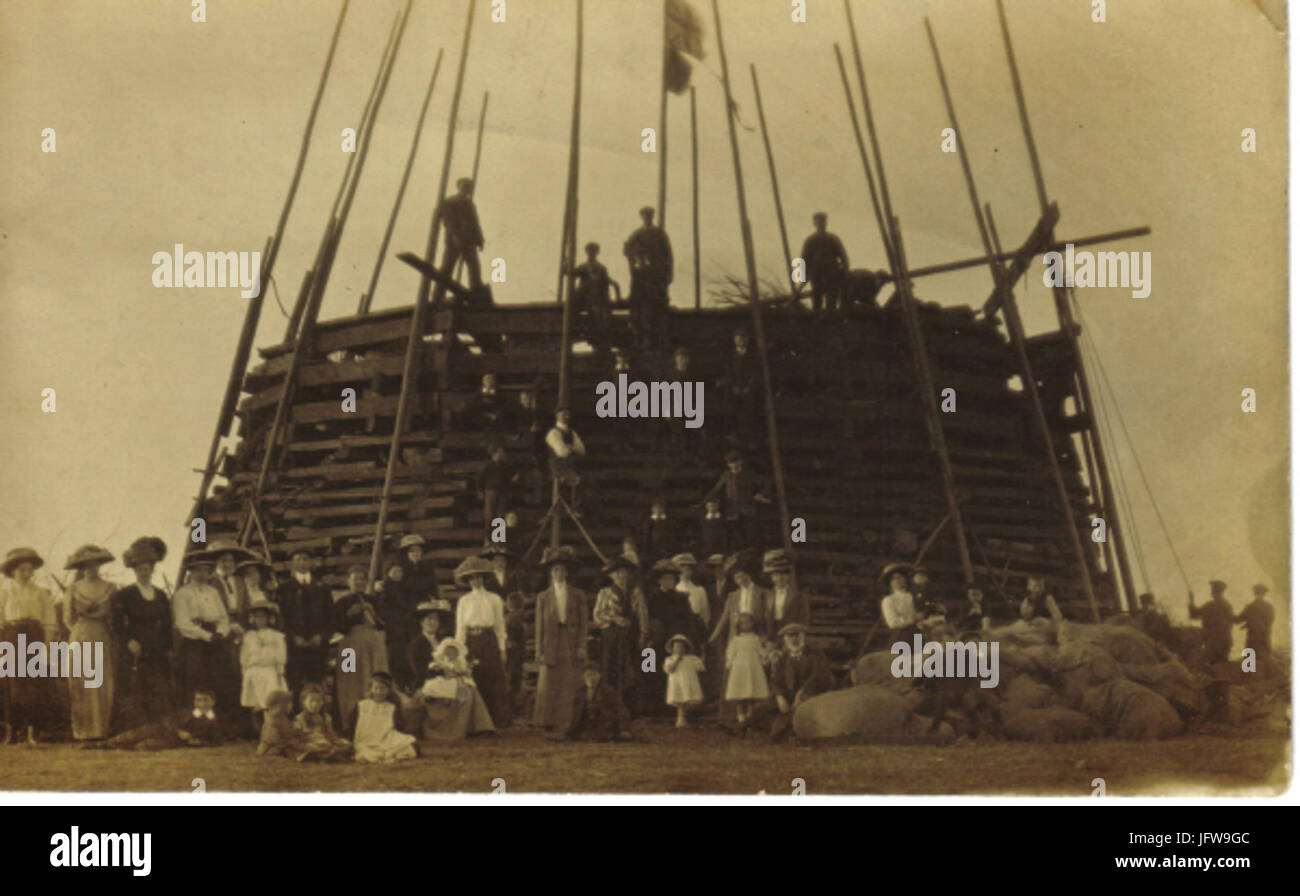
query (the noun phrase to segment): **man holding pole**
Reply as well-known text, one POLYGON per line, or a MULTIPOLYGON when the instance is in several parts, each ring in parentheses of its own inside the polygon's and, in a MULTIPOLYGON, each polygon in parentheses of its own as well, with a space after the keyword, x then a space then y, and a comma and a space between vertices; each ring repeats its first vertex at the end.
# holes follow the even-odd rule
MULTIPOLYGON (((453 278, 457 262, 463 259, 468 272, 470 290, 477 290, 482 285, 478 251, 484 246, 484 239, 476 209, 472 199, 474 184, 471 178, 462 178, 457 181, 457 194, 446 198, 441 204, 439 212, 446 235, 446 243, 441 270, 443 277, 453 278)), ((435 305, 440 303, 446 290, 440 282, 435 291, 433 300, 435 305)))
POLYGON ((656 346, 665 343, 667 336, 668 287, 673 278, 673 256, 670 241, 662 228, 654 224, 655 209, 648 206, 639 210, 643 225, 631 234, 624 245, 624 254, 628 260, 631 276, 631 284, 629 300, 633 333, 638 347, 656 346))

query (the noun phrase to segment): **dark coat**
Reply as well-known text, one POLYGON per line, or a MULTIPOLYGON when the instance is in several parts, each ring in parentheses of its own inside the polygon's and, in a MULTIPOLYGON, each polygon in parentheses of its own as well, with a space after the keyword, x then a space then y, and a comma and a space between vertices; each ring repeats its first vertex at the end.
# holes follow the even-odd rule
MULTIPOLYGON (((554 666, 557 661, 555 648, 559 635, 559 620, 556 614, 556 598, 550 587, 537 595, 535 611, 535 645, 536 661, 542 665, 554 666)), ((580 650, 586 646, 588 633, 588 621, 592 609, 586 593, 570 585, 567 589, 566 626, 576 628, 576 636, 573 642, 580 650)))
POLYGON ((811 610, 809 600, 798 587, 792 586, 790 594, 787 596, 783 614, 780 618, 776 618, 776 595, 774 589, 771 593, 771 603, 772 613, 770 619, 769 639, 775 639, 781 627, 787 624, 796 622, 806 626, 811 623, 811 610))
POLYGON ((823 652, 806 646, 799 657, 794 657, 784 650, 780 653, 774 665, 770 678, 772 694, 783 696, 792 704, 834 689, 834 678, 829 660, 823 652))
POLYGON ((719 479, 706 495, 706 499, 711 498, 721 498, 721 512, 724 517, 749 516, 756 515, 757 511, 755 496, 763 493, 762 482, 747 466, 734 473, 729 469, 723 472, 719 479))
POLYGON ((160 589, 154 588, 156 594, 152 600, 145 599, 138 585, 133 584, 117 591, 113 599, 113 629, 125 651, 128 641, 135 640, 141 645, 140 661, 157 666, 169 663, 173 645, 172 616, 170 604, 166 596, 160 589))
POLYGON ((277 598, 283 617, 284 630, 292 650, 294 637, 308 638, 319 635, 323 647, 334 630, 332 595, 327 587, 314 581, 311 585, 305 586, 292 577, 280 585, 277 591, 277 598))
POLYGON ((447 235, 448 242, 461 251, 481 248, 484 242, 484 238, 476 208, 472 200, 458 194, 446 198, 441 204, 440 209, 441 221, 447 235))
POLYGON ((628 731, 629 713, 620 696, 602 680, 596 687, 594 695, 589 698, 586 686, 580 686, 574 696, 573 709, 570 725, 565 733, 566 739, 599 741, 614 739, 618 734, 628 731))

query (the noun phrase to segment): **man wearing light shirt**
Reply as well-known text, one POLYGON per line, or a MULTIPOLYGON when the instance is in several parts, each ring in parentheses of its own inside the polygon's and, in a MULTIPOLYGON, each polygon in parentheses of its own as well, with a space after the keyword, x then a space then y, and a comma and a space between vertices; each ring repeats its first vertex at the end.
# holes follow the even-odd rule
POLYGON ((779 549, 765 552, 763 559, 763 571, 772 581, 772 608, 768 636, 769 640, 775 640, 777 632, 792 622, 806 627, 811 621, 810 607, 807 599, 794 584, 794 563, 790 552, 779 549))
POLYGON ((579 487, 581 478, 577 470, 577 459, 586 455, 586 448, 580 436, 570 427, 571 413, 568 408, 562 407, 557 410, 555 424, 546 437, 551 472, 554 479, 569 490, 568 503, 576 516, 581 516, 579 487))

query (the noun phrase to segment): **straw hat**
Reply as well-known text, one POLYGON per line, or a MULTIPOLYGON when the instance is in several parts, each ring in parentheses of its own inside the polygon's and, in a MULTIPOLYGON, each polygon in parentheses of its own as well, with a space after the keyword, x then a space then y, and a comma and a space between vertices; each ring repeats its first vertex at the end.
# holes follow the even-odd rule
POLYGON ((671 558, 665 558, 656 562, 652 568, 652 574, 671 574, 676 575, 679 571, 677 564, 671 558))
POLYGON ((253 568, 257 568, 269 572, 271 568, 270 563, 261 558, 254 558, 237 563, 236 573, 243 573, 246 569, 253 568))
POLYGON ((481 557, 471 556, 464 559, 457 567, 453 575, 456 585, 465 585, 468 577, 474 575, 488 576, 493 574, 494 570, 490 562, 481 557))
POLYGON ((266 599, 262 599, 251 602, 246 611, 246 618, 251 618, 252 613, 259 611, 267 612, 271 616, 276 619, 280 619, 280 611, 278 606, 274 603, 266 599))
POLYGON ((415 613, 417 620, 423 620, 427 615, 436 614, 442 609, 439 605, 437 601, 431 600, 428 600, 418 603, 415 609, 415 613))
POLYGON ((216 559, 209 551, 201 549, 189 552, 183 558, 182 565, 191 569, 198 566, 211 566, 215 564, 216 559))
POLYGON ((564 566, 571 572, 577 569, 578 561, 575 553, 570 546, 561 546, 557 548, 547 547, 544 551, 540 563, 541 567, 549 568, 554 565, 559 564, 564 566))
POLYGON ((688 568, 693 568, 700 565, 693 553, 688 552, 684 552, 673 556, 670 561, 679 571, 688 568))
POLYGON ((891 577, 895 574, 901 574, 910 579, 910 575, 914 568, 912 564, 904 562, 895 562, 886 565, 881 572, 878 579, 881 584, 885 586, 889 585, 891 577))
POLYGON ((215 560, 219 560, 224 554, 234 554, 237 562, 254 559, 256 555, 251 551, 231 541, 225 540, 218 540, 207 545, 206 552, 215 560))
POLYGON ((416 546, 423 547, 427 544, 421 535, 413 533, 405 536, 400 540, 399 549, 404 551, 411 547, 416 546))
POLYGON ((727 557, 723 565, 723 574, 725 578, 731 578, 737 571, 743 571, 749 574, 751 578, 756 578, 756 558, 753 552, 749 550, 742 550, 727 557))
POLYGON ((44 565, 44 561, 33 548, 20 547, 9 550, 0 568, 5 576, 12 577, 16 568, 24 563, 31 563, 34 569, 44 565))
POLYGON ((1261 583, 1253 585, 1252 591, 1257 597, 1261 597, 1270 591, 1267 586, 1261 583))
POLYGON ((688 637, 682 634, 676 634, 669 638, 665 645, 666 650, 670 651, 675 642, 681 642, 685 644, 687 652, 693 652, 694 648, 692 643, 688 637))
POLYGON ((796 622, 792 622, 783 626, 778 633, 778 637, 782 639, 788 635, 801 634, 806 634, 807 628, 803 624, 796 622))
POLYGON ((619 555, 612 558, 603 566, 602 571, 605 575, 611 575, 619 569, 626 569, 634 573, 638 571, 639 567, 631 560, 623 555, 619 555))
POLYGON ((80 547, 70 555, 65 565, 65 569, 78 569, 86 566, 99 565, 110 562, 115 559, 114 555, 102 548, 94 545, 87 544, 80 547))
POLYGON ((762 571, 766 574, 777 572, 793 572, 794 562, 791 552, 784 549, 776 549, 764 552, 762 563, 762 571))

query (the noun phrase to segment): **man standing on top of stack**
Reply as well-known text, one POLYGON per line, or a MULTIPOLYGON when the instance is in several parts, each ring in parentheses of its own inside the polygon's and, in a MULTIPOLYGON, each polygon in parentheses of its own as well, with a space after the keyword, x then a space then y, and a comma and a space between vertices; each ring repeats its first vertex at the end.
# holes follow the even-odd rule
MULTIPOLYGON (((452 278, 458 261, 463 259, 469 273, 469 288, 474 291, 482 285, 478 251, 482 249, 485 242, 475 205, 472 200, 474 181, 469 178, 460 178, 457 182, 458 194, 445 198, 438 209, 446 239, 441 273, 447 278, 452 278)), ((440 304, 446 288, 439 283, 435 290, 433 300, 435 305, 440 304)))
POLYGON ((840 298, 840 291, 849 268, 848 256, 841 241, 835 234, 826 231, 827 217, 826 212, 818 212, 813 215, 815 232, 806 239, 802 249, 802 257, 812 292, 812 308, 817 312, 823 310, 823 296, 827 310, 835 310, 840 298))
POLYGON ((642 226, 632 233, 624 244, 624 254, 628 260, 631 276, 629 300, 633 333, 638 347, 658 346, 667 340, 668 287, 673 278, 673 256, 670 242, 664 230, 654 224, 655 209, 648 206, 641 209, 642 226))

